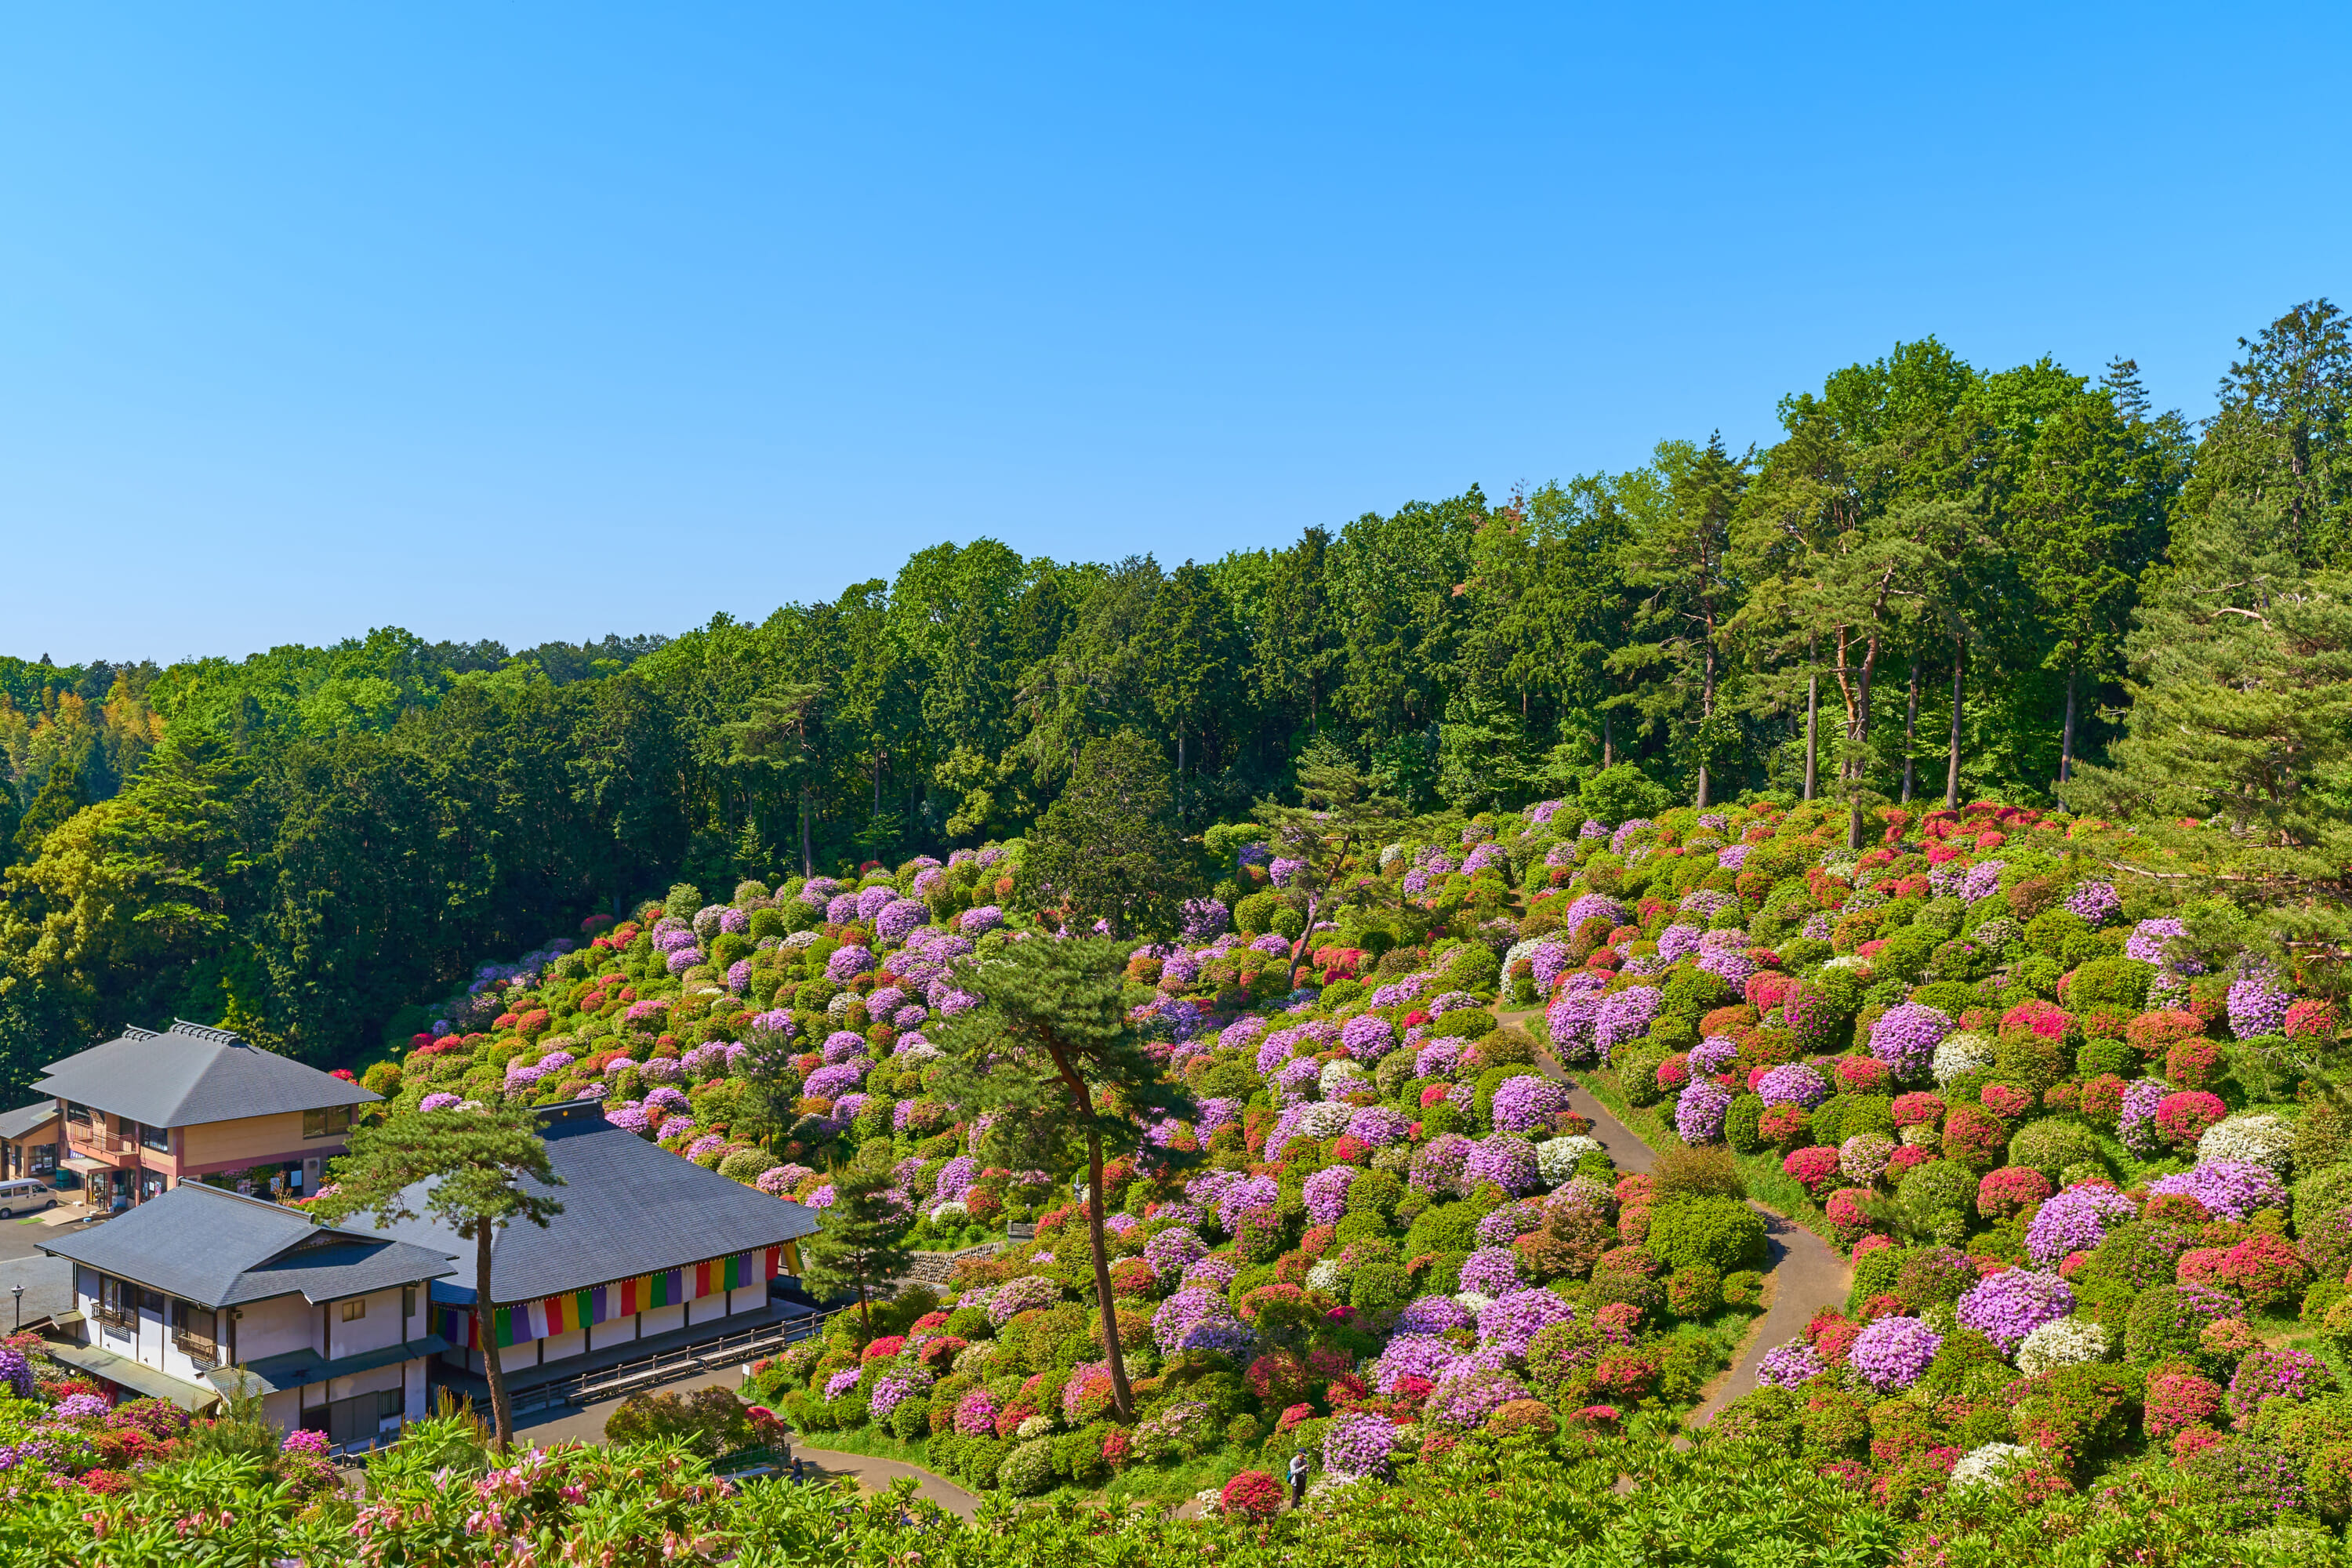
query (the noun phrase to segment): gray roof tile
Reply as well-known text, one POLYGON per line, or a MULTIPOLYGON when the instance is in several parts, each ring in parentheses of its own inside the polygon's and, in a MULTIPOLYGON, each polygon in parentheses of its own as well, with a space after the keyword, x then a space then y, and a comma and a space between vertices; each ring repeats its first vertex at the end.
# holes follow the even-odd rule
POLYGON ((36 1103, 0 1113, 0 1138, 15 1139, 38 1129, 43 1123, 55 1118, 58 1112, 54 1100, 44 1100, 36 1103))
POLYGON ((247 1043, 227 1031, 178 1020, 162 1033, 132 1028, 118 1037, 47 1066, 46 1078, 32 1089, 89 1105, 155 1127, 171 1127, 376 1101, 382 1098, 349 1081, 247 1043))
POLYGON ((442 1253, 343 1227, 321 1227, 296 1210, 198 1184, 184 1184, 90 1228, 37 1243, 46 1252, 210 1308, 235 1305, 299 1291, 313 1302, 437 1278, 452 1271, 452 1265, 442 1253))
MULTIPOLYGON (((544 1230, 527 1225, 500 1231, 493 1242, 491 1291, 498 1302, 523 1301, 798 1238, 818 1230, 816 1214, 708 1171, 604 1121, 599 1104, 592 1100, 549 1108, 542 1115, 551 1162, 565 1184, 547 1191, 565 1206, 544 1230)), ((422 1184, 404 1195, 418 1217, 384 1227, 383 1234, 444 1252, 457 1262, 457 1271, 435 1288, 436 1299, 471 1301, 475 1247, 425 1212, 422 1184)))

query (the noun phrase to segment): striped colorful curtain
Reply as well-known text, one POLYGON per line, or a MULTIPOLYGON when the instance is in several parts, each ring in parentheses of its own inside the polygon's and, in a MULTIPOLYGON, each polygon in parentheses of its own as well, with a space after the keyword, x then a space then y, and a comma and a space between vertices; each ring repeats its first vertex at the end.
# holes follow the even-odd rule
MULTIPOLYGON (((502 1348, 772 1280, 781 1272, 797 1273, 800 1266, 796 1245, 789 1242, 530 1301, 493 1307, 491 1316, 498 1344, 502 1348)), ((455 1347, 480 1349, 476 1313, 465 1308, 446 1305, 437 1309, 436 1324, 441 1336, 455 1347)))

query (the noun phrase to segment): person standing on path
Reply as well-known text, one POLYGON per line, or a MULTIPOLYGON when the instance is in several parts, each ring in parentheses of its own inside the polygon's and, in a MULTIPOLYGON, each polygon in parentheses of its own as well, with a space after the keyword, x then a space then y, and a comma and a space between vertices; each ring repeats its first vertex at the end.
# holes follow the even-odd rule
POLYGON ((1289 1462, 1288 1470, 1291 1506, 1295 1509, 1302 1505, 1306 1490, 1309 1462, 1304 1453, 1293 1455, 1289 1462))

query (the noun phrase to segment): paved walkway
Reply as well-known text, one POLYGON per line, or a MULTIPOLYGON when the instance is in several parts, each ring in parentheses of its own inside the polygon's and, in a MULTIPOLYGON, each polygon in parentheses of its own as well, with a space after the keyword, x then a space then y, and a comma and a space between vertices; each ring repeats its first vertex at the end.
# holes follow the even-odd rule
MULTIPOLYGON (((976 1513, 980 1500, 967 1491, 924 1469, 896 1460, 831 1451, 795 1440, 792 1452, 814 1470, 817 1480, 849 1476, 865 1490, 882 1492, 898 1479, 915 1479, 917 1496, 968 1521, 976 1513)), ((602 1444, 605 1422, 623 1402, 615 1399, 576 1409, 517 1422, 517 1439, 541 1448, 564 1441, 602 1444)), ((706 1387, 739 1388, 743 1380, 740 1367, 725 1369, 661 1385, 656 1392, 681 1394, 706 1387)))
MULTIPOLYGON (((1690 1425, 1705 1426, 1729 1403, 1758 1386, 1757 1370, 1766 1352, 1797 1336, 1822 1306, 1843 1306, 1851 1288, 1847 1262, 1815 1233, 1751 1198, 1748 1205, 1766 1219, 1768 1237, 1765 1312, 1752 1325, 1727 1373, 1718 1376, 1687 1419, 1690 1425)), ((1570 1108, 1593 1122, 1592 1134, 1622 1171, 1646 1172, 1654 1164, 1655 1152, 1566 1073, 1551 1054, 1539 1027, 1542 1011, 1496 1012, 1500 1022, 1521 1025, 1536 1038, 1538 1065, 1546 1075, 1568 1086, 1570 1108)))

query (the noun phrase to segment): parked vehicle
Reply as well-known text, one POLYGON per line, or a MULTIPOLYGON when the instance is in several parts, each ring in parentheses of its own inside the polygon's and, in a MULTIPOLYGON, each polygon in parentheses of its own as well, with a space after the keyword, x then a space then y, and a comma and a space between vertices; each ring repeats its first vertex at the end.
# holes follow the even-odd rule
POLYGON ((55 1206, 57 1200, 55 1190, 38 1178, 21 1178, 0 1183, 0 1219, 10 1219, 19 1213, 30 1213, 55 1206))

